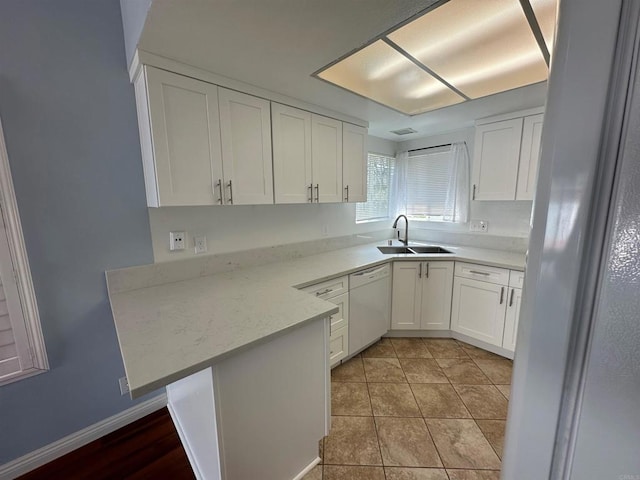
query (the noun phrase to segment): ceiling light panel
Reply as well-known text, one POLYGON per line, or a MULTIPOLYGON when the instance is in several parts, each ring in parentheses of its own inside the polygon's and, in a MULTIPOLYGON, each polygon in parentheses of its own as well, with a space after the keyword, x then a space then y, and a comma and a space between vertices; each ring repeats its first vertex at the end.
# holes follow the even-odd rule
POLYGON ((407 114, 413 115, 460 103, 465 100, 441 82, 417 66, 383 41, 378 40, 317 74, 320 78, 407 114))
POLYGON ((548 50, 551 54, 554 40, 557 14, 558 0, 529 0, 542 33, 548 50))
MULTIPOLYGON (((468 97, 477 98, 547 80, 548 68, 518 0, 451 0, 390 34, 388 38, 468 97)), ((550 2, 541 0, 540 4, 550 2)))

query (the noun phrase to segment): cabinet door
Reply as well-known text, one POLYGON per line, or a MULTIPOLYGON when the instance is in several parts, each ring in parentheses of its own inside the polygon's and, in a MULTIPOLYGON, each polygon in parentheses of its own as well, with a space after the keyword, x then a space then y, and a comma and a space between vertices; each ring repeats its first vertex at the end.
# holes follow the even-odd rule
POLYGON ((422 284, 421 273, 421 262, 394 262, 393 267, 392 300, 392 315, 391 328, 394 330, 413 330, 420 329, 421 309, 421 288, 422 284))
POLYGON ((347 202, 366 202, 367 198, 367 130, 362 127, 346 123, 343 123, 343 178, 344 200, 347 202))
POLYGON ((312 166, 311 159, 311 114, 301 110, 275 103, 272 103, 272 127, 275 203, 311 203, 312 166))
POLYGON ((343 202, 342 182, 343 155, 342 144, 342 122, 318 115, 312 114, 312 170, 314 189, 314 200, 320 203, 343 202))
MULTIPOLYGON (((157 185, 158 206, 211 205, 218 203, 220 191, 214 192, 214 186, 222 176, 221 148, 218 106, 218 87, 211 84, 146 66, 148 105, 153 148, 153 160, 157 185)), ((151 166, 145 173, 146 178, 151 166)))
POLYGON ((473 200, 515 200, 523 120, 521 117, 516 119, 480 125, 476 127, 473 167, 473 183, 474 195, 473 200))
POLYGON ((533 200, 537 181, 537 175, 540 152, 542 128, 543 124, 543 113, 525 117, 524 119, 517 186, 516 200, 533 200))
POLYGON ((349 300, 349 294, 347 293, 339 295, 326 300, 338 306, 339 308, 339 312, 331 316, 330 331, 331 338, 333 337, 335 332, 338 330, 348 326, 349 300))
POLYGON ((453 288, 454 262, 444 262, 436 261, 434 262, 424 262, 423 267, 423 278, 421 284, 421 318, 420 325, 421 329, 436 330, 450 330, 452 292, 453 288))
POLYGON ((507 305, 503 340, 502 347, 511 351, 515 351, 517 332, 519 321, 522 298, 522 289, 516 288, 509 288, 509 299, 507 305))
POLYGON ((219 92, 220 112, 220 126, 221 132, 225 203, 230 204, 273 204, 273 184, 271 140, 270 102, 250 95, 221 88, 219 92))
POLYGON ((329 358, 331 367, 335 366, 339 362, 348 355, 348 348, 349 342, 348 335, 349 335, 347 326, 336 330, 330 337, 330 351, 329 358))
POLYGON ((451 330, 462 333, 494 345, 501 346, 503 336, 508 287, 470 279, 455 277, 454 284, 451 323, 451 330))

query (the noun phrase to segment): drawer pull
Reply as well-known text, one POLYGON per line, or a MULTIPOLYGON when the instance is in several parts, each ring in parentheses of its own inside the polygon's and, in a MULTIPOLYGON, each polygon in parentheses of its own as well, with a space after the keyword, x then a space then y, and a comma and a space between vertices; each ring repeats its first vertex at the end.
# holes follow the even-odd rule
POLYGON ((328 288, 323 291, 320 291, 316 292, 316 296, 320 296, 324 295, 333 291, 333 289, 329 288, 328 288))
POLYGON ((468 271, 473 274, 483 275, 486 276, 490 276, 491 274, 487 272, 484 272, 473 270, 468 271))

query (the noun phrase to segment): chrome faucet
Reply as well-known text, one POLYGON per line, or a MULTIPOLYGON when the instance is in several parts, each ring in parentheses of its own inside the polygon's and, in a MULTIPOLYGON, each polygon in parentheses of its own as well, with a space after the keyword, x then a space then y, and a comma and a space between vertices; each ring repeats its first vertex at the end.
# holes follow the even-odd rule
POLYGON ((392 226, 393 229, 397 228, 397 225, 400 218, 404 218, 405 222, 405 232, 404 239, 400 239, 399 234, 398 236, 398 240, 406 245, 408 245, 408 220, 406 216, 402 214, 401 213, 395 220, 392 226))

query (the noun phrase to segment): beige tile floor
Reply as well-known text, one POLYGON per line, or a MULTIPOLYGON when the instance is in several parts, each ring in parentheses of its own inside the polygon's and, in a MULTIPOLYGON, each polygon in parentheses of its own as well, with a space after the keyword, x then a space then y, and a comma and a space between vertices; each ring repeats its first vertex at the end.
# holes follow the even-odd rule
POLYGON ((329 435, 320 444, 321 463, 305 476, 306 480, 499 480, 499 476, 512 368, 512 361, 452 339, 393 338, 384 339, 332 371, 332 427, 329 435))

